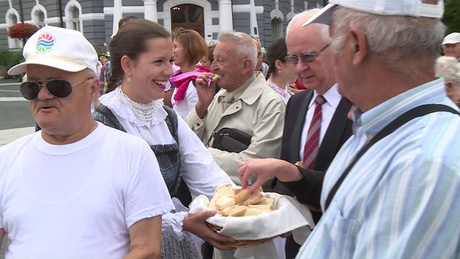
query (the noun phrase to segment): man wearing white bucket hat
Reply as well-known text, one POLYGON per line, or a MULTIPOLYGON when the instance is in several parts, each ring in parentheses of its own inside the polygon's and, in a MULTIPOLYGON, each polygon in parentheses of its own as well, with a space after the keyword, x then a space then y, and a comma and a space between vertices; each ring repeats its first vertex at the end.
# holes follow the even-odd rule
POLYGON ((169 212, 173 207, 156 159, 145 141, 94 121, 91 114, 91 103, 99 97, 99 87, 96 75, 98 58, 94 48, 79 31, 46 26, 34 34, 26 43, 23 51, 25 62, 15 66, 7 72, 12 76, 26 71, 29 81, 21 83, 20 90, 23 96, 30 101, 30 107, 35 120, 42 130, 29 135, 0 148, 0 241, 7 233, 8 241, 4 258, 160 258, 162 215, 169 212))
POLYGON ((455 58, 459 61, 460 61, 460 33, 458 32, 454 32, 445 36, 443 41, 442 44, 443 51, 446 56, 454 57, 455 58))
POLYGON ((460 243, 460 208, 457 200, 460 195, 460 139, 457 134, 460 130, 460 118, 457 107, 446 97, 443 79, 435 77, 434 65, 444 34, 445 27, 440 20, 444 10, 443 0, 330 0, 330 4, 304 24, 323 23, 330 25, 335 72, 339 90, 342 94, 357 106, 354 116, 354 134, 341 149, 330 166, 324 179, 321 197, 323 217, 301 249, 296 258, 458 258, 460 243))

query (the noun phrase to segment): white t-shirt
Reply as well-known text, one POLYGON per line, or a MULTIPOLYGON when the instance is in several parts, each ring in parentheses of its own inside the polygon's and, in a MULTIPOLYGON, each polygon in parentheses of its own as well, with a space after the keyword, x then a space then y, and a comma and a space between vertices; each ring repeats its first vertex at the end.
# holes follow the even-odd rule
POLYGON ((0 226, 8 234, 9 242, 6 248, 6 258, 121 258, 129 252, 129 237, 128 228, 139 220, 167 213, 173 208, 166 186, 160 173, 157 161, 148 145, 141 139, 99 124, 96 130, 80 141, 66 145, 51 145, 44 141, 39 132, 24 137, 0 149, 0 226))

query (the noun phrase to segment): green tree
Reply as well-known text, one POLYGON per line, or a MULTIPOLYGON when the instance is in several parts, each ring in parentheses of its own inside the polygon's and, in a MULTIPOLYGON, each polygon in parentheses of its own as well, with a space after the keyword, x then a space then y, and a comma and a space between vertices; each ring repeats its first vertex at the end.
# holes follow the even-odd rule
POLYGON ((446 34, 448 34, 452 32, 460 32, 460 0, 445 0, 445 11, 443 19, 442 19, 447 28, 446 34))

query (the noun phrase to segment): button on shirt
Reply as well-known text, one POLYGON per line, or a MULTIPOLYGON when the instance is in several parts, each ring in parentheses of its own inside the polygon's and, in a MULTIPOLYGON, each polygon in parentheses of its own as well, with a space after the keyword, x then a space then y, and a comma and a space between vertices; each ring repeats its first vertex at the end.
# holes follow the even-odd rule
MULTIPOLYGON (((297 258, 389 258, 393 259, 404 258, 458 258, 460 243, 460 207, 457 202, 460 195, 460 131, 460 116, 447 112, 436 112, 413 120, 407 123, 369 149, 355 165, 341 185, 321 220, 300 250, 297 258)), ((445 96, 444 80, 438 79, 403 93, 362 114, 356 110, 355 117, 358 121, 354 130, 354 134, 341 149, 329 168, 325 177, 321 198, 321 204, 323 208, 327 196, 357 151, 385 126, 397 117, 410 109, 421 105, 434 103, 445 104, 457 109, 455 105, 445 96)))

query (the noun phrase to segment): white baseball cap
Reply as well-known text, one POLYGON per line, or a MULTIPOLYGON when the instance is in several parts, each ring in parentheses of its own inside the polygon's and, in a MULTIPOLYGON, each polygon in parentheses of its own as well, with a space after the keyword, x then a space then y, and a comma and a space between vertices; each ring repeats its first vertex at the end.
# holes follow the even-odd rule
POLYGON ((432 4, 422 3, 422 0, 329 0, 329 4, 303 24, 303 27, 311 23, 315 23, 330 24, 330 20, 333 6, 340 6, 359 11, 381 15, 395 15, 402 16, 423 17, 441 19, 444 12, 444 0, 439 0, 437 4, 432 4))
POLYGON ((81 32, 75 30, 49 26, 45 26, 32 35, 27 41, 23 50, 24 62, 10 68, 8 72, 9 75, 17 75, 26 71, 27 65, 31 64, 47 66, 70 72, 78 72, 88 68, 92 70, 97 75, 98 56, 92 44, 85 38, 81 32))
POLYGON ((447 44, 455 44, 460 43, 460 33, 456 32, 452 33, 451 33, 446 36, 445 37, 442 43, 442 45, 447 44))

